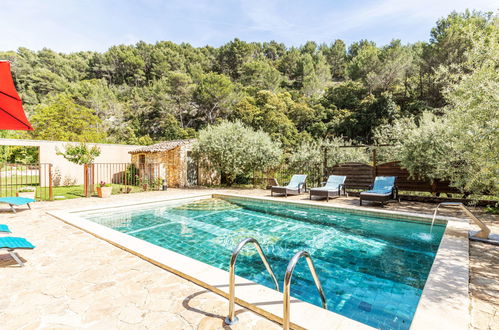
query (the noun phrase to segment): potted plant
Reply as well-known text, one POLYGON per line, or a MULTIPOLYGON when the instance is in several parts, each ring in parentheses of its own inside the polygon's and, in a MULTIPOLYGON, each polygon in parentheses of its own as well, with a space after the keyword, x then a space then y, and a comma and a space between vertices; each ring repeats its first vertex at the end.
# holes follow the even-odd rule
POLYGON ((162 186, 162 179, 158 177, 154 179, 154 189, 157 190, 161 190, 162 186))
POLYGON ((36 188, 34 187, 24 187, 20 189, 19 189, 16 194, 17 197, 23 197, 28 198, 35 199, 36 192, 36 188))
POLYGON ((141 183, 143 191, 147 191, 149 188, 149 181, 148 177, 145 177, 145 178, 141 180, 141 183))
POLYGON ((112 192, 112 188, 111 184, 109 184, 103 181, 102 180, 97 188, 98 196, 98 197, 102 198, 106 198, 110 197, 112 192))

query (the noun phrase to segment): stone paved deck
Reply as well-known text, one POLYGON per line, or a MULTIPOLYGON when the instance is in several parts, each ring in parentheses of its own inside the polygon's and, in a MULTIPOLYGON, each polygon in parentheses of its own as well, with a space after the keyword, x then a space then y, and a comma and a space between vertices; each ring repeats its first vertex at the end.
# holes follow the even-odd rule
MULTIPOLYGON (((93 198, 51 202, 35 203, 32 211, 26 210, 13 214, 5 208, 0 208, 0 223, 8 224, 15 235, 28 238, 38 248, 19 253, 26 262, 26 267, 20 268, 6 255, 0 253, 0 271, 2 275, 0 283, 0 329, 73 329, 77 328, 102 329, 229 329, 222 324, 227 311, 227 300, 221 297, 133 255, 48 215, 44 211, 90 206, 122 200, 126 201, 161 196, 214 192, 210 190, 190 190, 171 189, 167 192, 154 192, 114 196, 109 200, 93 198)), ((471 273, 470 284, 472 324, 473 329, 498 329, 499 319, 499 248, 481 243, 471 243, 471 273)), ((240 322, 231 329, 280 329, 279 325, 238 306, 237 310, 240 322)), ((385 208, 431 214, 435 205, 409 202, 388 204, 385 208)), ((268 196, 268 190, 226 190, 223 192, 268 196)), ((342 198, 328 202, 343 205, 357 205, 358 198, 342 198)), ((478 214, 499 232, 498 220, 494 216, 478 214)), ((459 212, 452 210, 442 210, 445 215, 459 216, 459 212)), ((289 198, 306 201, 305 195, 289 198)))

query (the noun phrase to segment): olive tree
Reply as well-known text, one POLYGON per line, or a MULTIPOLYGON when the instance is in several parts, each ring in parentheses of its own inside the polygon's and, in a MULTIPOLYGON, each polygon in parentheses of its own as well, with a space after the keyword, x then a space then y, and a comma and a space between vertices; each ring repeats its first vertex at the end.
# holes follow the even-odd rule
POLYGON ((377 133, 378 141, 387 142, 391 138, 396 144, 394 150, 403 167, 407 168, 412 176, 433 180, 438 179, 450 180, 451 185, 465 192, 471 192, 476 194, 485 193, 497 195, 499 191, 497 176, 499 171, 499 121, 497 114, 499 107, 499 100, 497 92, 499 88, 499 78, 495 69, 499 66, 498 32, 474 40, 474 46, 467 54, 468 62, 464 63, 466 73, 461 74, 455 78, 457 82, 445 89, 445 96, 448 104, 443 115, 439 116, 426 112, 414 122, 404 119, 397 120, 389 130, 386 126, 383 134, 381 129, 377 133))
POLYGON ((71 162, 79 165, 90 164, 95 160, 95 158, 99 156, 101 152, 100 148, 96 146, 89 147, 87 144, 82 142, 78 144, 69 144, 69 143, 64 146, 64 151, 57 150, 57 155, 61 155, 67 160, 71 162))
POLYGON ((484 192, 495 195, 499 195, 499 183, 498 179, 499 171, 499 97, 497 92, 499 88, 499 78, 497 71, 499 64, 499 28, 496 28, 493 34, 474 39, 474 46, 468 53, 469 60, 466 64, 468 69, 474 72, 463 75, 458 83, 451 86, 444 94, 449 104, 445 119, 448 123, 452 133, 453 148, 458 156, 459 167, 450 173, 450 179, 455 186, 465 190, 477 193, 484 192))
POLYGON ((198 140, 194 147, 195 154, 199 157, 204 158, 220 172, 223 183, 230 185, 234 183, 236 176, 250 173, 256 170, 267 170, 279 164, 282 153, 279 142, 273 142, 268 134, 262 131, 256 131, 244 125, 239 121, 233 122, 223 121, 216 125, 211 125, 200 131, 198 140))

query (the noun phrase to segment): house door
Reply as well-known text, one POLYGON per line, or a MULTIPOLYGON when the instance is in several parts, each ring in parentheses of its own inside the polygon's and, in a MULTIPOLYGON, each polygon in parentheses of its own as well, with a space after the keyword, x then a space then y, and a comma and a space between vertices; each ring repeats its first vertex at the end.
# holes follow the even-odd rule
POLYGON ((197 185, 197 175, 198 177, 197 170, 197 163, 195 159, 193 159, 191 150, 190 152, 189 150, 187 153, 187 182, 188 186, 193 186, 197 185))

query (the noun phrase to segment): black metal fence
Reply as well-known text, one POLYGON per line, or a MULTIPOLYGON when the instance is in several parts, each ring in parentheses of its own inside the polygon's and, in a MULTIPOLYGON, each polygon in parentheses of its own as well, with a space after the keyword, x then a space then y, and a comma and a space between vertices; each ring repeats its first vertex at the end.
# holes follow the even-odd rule
POLYGON ((52 164, 45 163, 31 164, 20 164, 0 163, 0 197, 10 197, 17 196, 28 197, 40 200, 53 200, 53 189, 52 164))
POLYGON ((167 168, 164 164, 156 163, 137 164, 131 163, 95 163, 84 165, 84 190, 86 198, 92 196, 96 193, 96 187, 100 185, 112 185, 114 194, 135 192, 138 191, 161 190, 167 182, 167 168))

